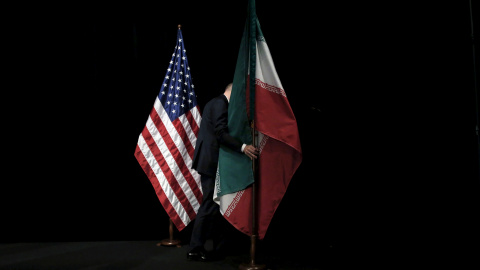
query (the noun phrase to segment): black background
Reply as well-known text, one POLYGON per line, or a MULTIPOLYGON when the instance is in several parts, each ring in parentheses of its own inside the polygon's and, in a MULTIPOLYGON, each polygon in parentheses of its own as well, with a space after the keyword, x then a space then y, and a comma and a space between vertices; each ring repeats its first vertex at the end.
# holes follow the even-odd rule
MULTIPOLYGON (((257 14, 279 76, 297 120, 304 157, 272 221, 263 243, 273 248, 282 243, 316 248, 387 251, 401 247, 427 249, 446 244, 447 249, 473 241, 475 218, 478 214, 478 151, 475 134, 475 96, 469 2, 419 4, 415 2, 395 1, 364 3, 295 1, 291 3, 258 0, 257 14)), ((136 144, 160 87, 176 42, 177 25, 181 24, 193 81, 201 108, 210 99, 219 94, 232 79, 246 15, 247 1, 171 1, 153 5, 137 2, 85 5, 49 4, 10 7, 4 34, 6 68, 3 89, 3 163, 0 242, 98 241, 109 240, 154 240, 168 237, 168 218, 149 181, 134 157, 136 144)), ((480 20, 478 4, 473 6, 474 20, 480 20)), ((178 236, 188 241, 190 226, 178 236)))

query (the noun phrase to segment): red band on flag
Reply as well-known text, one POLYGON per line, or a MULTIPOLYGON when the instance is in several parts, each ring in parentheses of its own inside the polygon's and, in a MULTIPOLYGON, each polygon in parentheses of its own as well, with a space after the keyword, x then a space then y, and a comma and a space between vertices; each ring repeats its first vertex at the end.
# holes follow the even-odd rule
MULTIPOLYGON (((151 118, 156 127, 158 131, 161 135, 165 143, 170 151, 171 155, 194 194, 197 200, 201 202, 202 198, 202 194, 200 190, 188 169, 188 167, 186 166, 182 156, 175 144, 171 138, 159 116, 154 108, 151 113, 151 118)), ((166 178, 170 181, 174 182, 178 184, 177 180, 170 170, 163 157, 159 157, 166 168, 165 168, 169 174, 166 178)), ((188 209, 188 213, 194 209, 188 209)), ((190 203, 187 204, 191 207, 190 203)), ((184 204, 182 201, 182 205, 184 204)))
POLYGON ((195 214, 191 205, 182 189, 179 185, 177 180, 170 169, 163 156, 156 143, 147 129, 145 128, 142 133, 142 135, 147 143, 149 147, 151 152, 155 157, 161 169, 174 193, 178 200, 182 205, 191 219, 195 219, 195 214))
POLYGON ((166 196, 165 193, 161 187, 158 180, 144 156, 138 145, 137 144, 134 155, 150 181, 153 187, 160 202, 170 218, 176 227, 179 231, 183 230, 186 226, 182 221, 166 196))

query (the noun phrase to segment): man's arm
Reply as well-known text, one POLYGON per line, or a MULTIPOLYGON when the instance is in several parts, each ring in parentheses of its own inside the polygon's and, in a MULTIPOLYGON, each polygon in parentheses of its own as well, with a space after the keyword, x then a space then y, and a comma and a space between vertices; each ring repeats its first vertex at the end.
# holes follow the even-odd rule
POLYGON ((251 159, 255 158, 256 159, 259 153, 257 149, 252 145, 246 145, 242 151, 251 159))
POLYGON ((215 113, 213 118, 215 135, 220 144, 224 145, 238 152, 242 152, 241 150, 243 143, 238 139, 231 136, 228 132, 228 109, 227 104, 222 101, 218 101, 214 106, 215 113))
POLYGON ((215 107, 218 111, 217 117, 214 119, 215 123, 215 134, 219 142, 224 145, 238 152, 241 152, 247 155, 250 159, 257 158, 258 152, 256 148, 252 145, 246 145, 236 138, 230 135, 228 131, 228 108, 224 102, 215 107))

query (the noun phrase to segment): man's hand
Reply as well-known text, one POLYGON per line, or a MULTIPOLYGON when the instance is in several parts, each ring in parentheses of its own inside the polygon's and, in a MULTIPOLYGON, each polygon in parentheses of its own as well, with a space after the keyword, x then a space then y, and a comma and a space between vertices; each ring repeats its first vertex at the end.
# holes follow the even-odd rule
POLYGON ((257 149, 252 145, 246 145, 244 151, 245 154, 251 159, 255 158, 256 159, 259 153, 257 149))

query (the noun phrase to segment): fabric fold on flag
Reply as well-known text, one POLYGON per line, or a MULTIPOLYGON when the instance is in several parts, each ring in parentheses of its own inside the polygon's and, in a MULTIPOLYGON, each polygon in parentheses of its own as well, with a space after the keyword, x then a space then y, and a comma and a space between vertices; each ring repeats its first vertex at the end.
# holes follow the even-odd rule
POLYGON ((139 136, 134 155, 150 181, 160 202, 179 231, 183 230, 196 216, 203 197, 200 180, 200 176, 195 170, 191 168, 194 150, 201 120, 201 113, 198 106, 181 30, 180 27, 177 32, 177 42, 159 93, 143 130, 139 136))
MULTIPOLYGON (((228 114, 228 122, 229 131, 232 136, 240 138, 247 143, 252 143, 251 129, 249 125, 253 115, 255 126, 257 147, 260 151, 258 162, 258 179, 255 179, 258 190, 257 210, 258 230, 258 239, 263 239, 273 216, 285 193, 292 178, 302 161, 302 153, 296 119, 288 101, 287 96, 278 76, 268 47, 256 17, 254 1, 249 2, 249 12, 240 47, 238 56, 228 114)), ((252 162, 244 155, 220 148, 219 165, 216 182, 215 201, 219 203, 222 215, 237 229, 248 235, 252 235, 252 190, 251 186, 253 174, 252 169, 252 162)))

